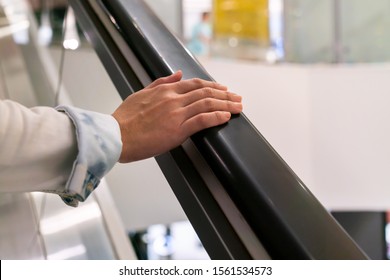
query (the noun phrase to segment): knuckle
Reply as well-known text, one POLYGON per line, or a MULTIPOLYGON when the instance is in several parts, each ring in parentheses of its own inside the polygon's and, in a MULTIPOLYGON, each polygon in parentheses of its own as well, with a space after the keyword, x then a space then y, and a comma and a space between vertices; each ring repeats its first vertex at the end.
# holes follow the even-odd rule
POLYGON ((186 117, 185 114, 186 113, 184 109, 182 108, 175 108, 169 112, 169 116, 168 117, 169 121, 167 124, 167 126, 171 127, 173 129, 179 129, 180 125, 182 124, 186 117))
POLYGON ((172 123, 173 125, 174 123, 173 127, 176 127, 176 123, 180 123, 180 122, 182 118, 182 111, 180 110, 172 110, 170 113, 170 119, 172 123))
POLYGON ((206 87, 202 89, 202 93, 201 93, 203 97, 203 98, 214 97, 214 93, 213 89, 209 87, 206 87))
POLYGON ((165 81, 165 77, 161 77, 157 79, 153 82, 156 83, 161 83, 165 81))
POLYGON ((215 104, 211 98, 205 98, 203 101, 203 105, 207 111, 213 111, 215 108, 215 104))
POLYGON ((225 102, 225 108, 231 111, 232 110, 234 109, 234 105, 231 101, 227 100, 223 101, 225 102))
POLYGON ((226 116, 221 112, 214 112, 214 116, 217 122, 218 123, 222 123, 226 121, 226 116))
POLYGON ((213 88, 219 88, 220 86, 217 82, 213 81, 212 80, 211 85, 213 88))
POLYGON ((162 84, 158 85, 159 92, 160 91, 165 92, 169 91, 169 85, 165 84, 162 84))
POLYGON ((162 99, 160 105, 165 110, 172 110, 171 112, 174 116, 178 113, 175 111, 176 108, 180 106, 180 104, 176 97, 172 94, 166 94, 162 99))
POLYGON ((193 83, 200 86, 203 85, 203 80, 199 78, 193 78, 192 81, 193 83))
POLYGON ((207 115, 205 114, 201 114, 203 115, 199 115, 198 118, 198 123, 201 128, 205 128, 208 127, 209 119, 207 115))

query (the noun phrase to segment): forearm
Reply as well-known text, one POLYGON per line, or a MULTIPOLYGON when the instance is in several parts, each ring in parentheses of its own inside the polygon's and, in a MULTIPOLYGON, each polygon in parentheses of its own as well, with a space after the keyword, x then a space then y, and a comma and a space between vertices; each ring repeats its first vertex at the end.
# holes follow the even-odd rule
POLYGON ((56 192, 62 190, 72 170, 73 163, 77 156, 77 142, 74 127, 70 119, 64 114, 59 113, 54 109, 47 107, 37 107, 29 109, 17 103, 10 101, 0 101, 0 188, 4 191, 52 191, 56 192))
POLYGON ((26 108, 12 101, 0 101, 0 190, 9 192, 22 191, 40 191, 56 193, 60 195, 67 204, 74 206, 80 201, 84 201, 97 186, 102 178, 114 165, 118 160, 121 150, 121 140, 119 126, 113 117, 97 113, 70 107, 62 107, 58 108, 62 113, 54 109, 46 107, 26 108))

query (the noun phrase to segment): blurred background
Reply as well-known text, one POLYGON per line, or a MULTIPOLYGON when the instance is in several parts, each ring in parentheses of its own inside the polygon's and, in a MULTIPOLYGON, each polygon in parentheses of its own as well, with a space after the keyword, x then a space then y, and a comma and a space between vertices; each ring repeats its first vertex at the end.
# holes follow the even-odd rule
MULTIPOLYGON (((371 257, 377 259, 390 259, 390 226, 390 109, 390 0, 144 0, 214 78, 244 97, 244 112, 251 121, 320 201, 358 241, 371 257)), ((39 194, 0 194, 0 259, 208 259, 206 253, 154 159, 150 159, 126 165, 117 164, 93 196, 78 209, 68 209, 56 196, 39 194)), ((55 105, 55 93, 59 93, 59 102, 105 113, 112 113, 121 101, 109 77, 84 34, 66 0, 18 0, 14 1, 0 0, 0 98, 10 98, 29 106, 44 105, 51 106, 55 105)))

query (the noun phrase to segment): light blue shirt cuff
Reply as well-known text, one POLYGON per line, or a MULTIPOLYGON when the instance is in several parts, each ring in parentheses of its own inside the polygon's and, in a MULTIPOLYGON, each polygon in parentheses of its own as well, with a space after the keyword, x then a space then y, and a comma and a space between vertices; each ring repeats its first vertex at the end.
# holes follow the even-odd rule
POLYGON ((73 122, 75 126, 78 145, 78 155, 73 167, 71 174, 66 184, 64 193, 60 195, 64 202, 69 205, 76 207, 79 201, 84 201, 98 185, 105 174, 109 172, 119 159, 122 149, 121 135, 119 125, 115 119, 110 115, 89 111, 69 106, 59 106, 56 109, 67 114, 73 122))

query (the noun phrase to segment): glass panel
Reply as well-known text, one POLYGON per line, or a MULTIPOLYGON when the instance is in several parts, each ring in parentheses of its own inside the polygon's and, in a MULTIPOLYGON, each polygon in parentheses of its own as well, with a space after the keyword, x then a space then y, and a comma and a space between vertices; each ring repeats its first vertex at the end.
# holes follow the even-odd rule
POLYGON ((284 2, 285 20, 284 27, 284 35, 286 62, 310 63, 315 62, 333 62, 335 58, 334 55, 334 20, 333 16, 334 12, 333 0, 322 0, 318 1, 308 0, 289 0, 284 2))
MULTIPOLYGON (((115 259, 116 255, 106 228, 101 210, 93 194, 88 200, 77 208, 66 206, 57 195, 36 193, 31 196, 19 195, 1 195, 0 204, 4 211, 0 211, 0 220, 1 228, 6 230, 0 231, 2 246, 1 255, 2 259, 105 259, 115 259), (26 244, 23 248, 14 244, 26 244), (23 235, 19 231, 32 233, 23 235), (13 246, 6 246, 7 242, 13 246)), ((43 105, 54 106, 54 96, 60 87, 62 69, 54 64, 52 55, 61 54, 59 63, 64 52, 53 51, 52 47, 60 44, 63 37, 62 28, 66 8, 65 1, 31 1, 32 7, 29 1, 22 0, 18 1, 1 1, 0 7, 6 17, 2 17, 0 33, 0 55, 2 91, 4 96, 29 106, 43 105), (41 5, 52 2, 53 6, 41 5)), ((61 96, 61 102, 70 104, 64 87, 61 96)))
POLYGON ((0 193, 0 259, 4 260, 9 259, 15 260, 32 259, 32 260, 45 259, 45 249, 42 241, 38 233, 38 226, 36 222, 36 211, 30 195, 26 194, 10 194, 0 193))
POLYGON ((341 26, 342 56, 342 62, 381 62, 390 60, 390 1, 386 0, 367 1, 365 0, 339 0, 340 4, 341 26))
POLYGON ((102 213, 95 199, 91 197, 85 202, 81 204, 77 208, 73 209, 66 205, 57 197, 47 194, 35 193, 34 196, 40 222, 40 233, 43 239, 45 248, 46 259, 53 260, 58 260, 69 259, 80 260, 95 259, 108 260, 116 258, 106 231, 102 216, 102 213))
POLYGON ((284 1, 285 9, 285 41, 286 61, 303 63, 322 62, 350 63, 361 62, 375 62, 388 61, 390 57, 390 2, 386 0, 380 0, 373 2, 362 0, 323 0, 319 1, 303 0, 284 1))

